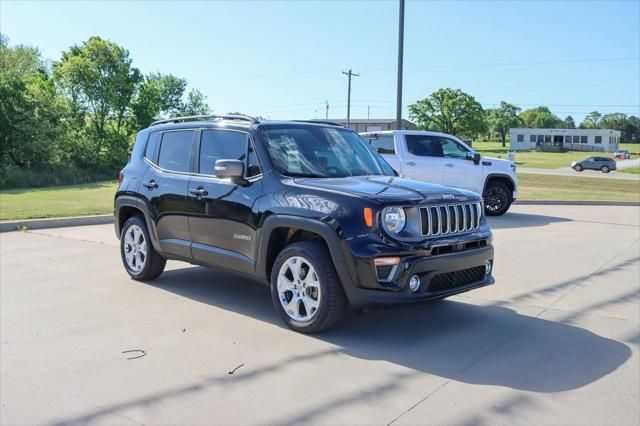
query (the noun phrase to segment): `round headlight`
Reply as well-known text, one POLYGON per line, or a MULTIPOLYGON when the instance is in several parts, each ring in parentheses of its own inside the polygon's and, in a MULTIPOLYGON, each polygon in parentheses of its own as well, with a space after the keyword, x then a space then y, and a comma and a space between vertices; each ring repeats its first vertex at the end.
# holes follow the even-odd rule
POLYGON ((385 210, 383 217, 383 223, 386 230, 392 233, 398 234, 404 229, 406 222, 406 216, 403 208, 397 207, 390 207, 385 210))

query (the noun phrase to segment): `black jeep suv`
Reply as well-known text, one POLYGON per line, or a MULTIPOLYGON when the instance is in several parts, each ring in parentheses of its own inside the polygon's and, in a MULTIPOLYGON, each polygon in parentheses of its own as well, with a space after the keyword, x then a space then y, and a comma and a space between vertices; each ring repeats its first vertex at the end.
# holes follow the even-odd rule
POLYGON ((259 121, 245 116, 202 116, 158 121, 138 134, 130 161, 120 174, 120 186, 115 197, 115 225, 125 269, 136 280, 152 280, 161 274, 168 258, 211 267, 221 267, 269 282, 275 308, 290 327, 301 332, 318 332, 338 322, 348 305, 396 304, 442 298, 493 283, 491 272, 493 260, 492 234, 484 219, 482 200, 476 193, 401 178, 357 133, 332 123, 259 121))

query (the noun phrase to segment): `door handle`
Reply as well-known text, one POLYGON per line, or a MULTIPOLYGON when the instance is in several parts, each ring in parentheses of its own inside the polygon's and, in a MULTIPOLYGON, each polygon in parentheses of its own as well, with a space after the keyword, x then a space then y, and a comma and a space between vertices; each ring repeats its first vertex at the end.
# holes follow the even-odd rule
POLYGON ((416 164, 415 162, 411 161, 404 163, 408 166, 415 166, 416 164))
POLYGON ((198 198, 208 195, 208 191, 201 187, 198 187, 200 188, 190 190, 189 192, 192 196, 193 195, 198 198))
POLYGON ((143 182, 143 186, 150 190, 158 188, 159 185, 154 181, 156 180, 152 180, 148 182, 143 182))
POLYGON ((452 163, 446 163, 445 166, 450 168, 455 166, 454 165, 453 163, 452 163))

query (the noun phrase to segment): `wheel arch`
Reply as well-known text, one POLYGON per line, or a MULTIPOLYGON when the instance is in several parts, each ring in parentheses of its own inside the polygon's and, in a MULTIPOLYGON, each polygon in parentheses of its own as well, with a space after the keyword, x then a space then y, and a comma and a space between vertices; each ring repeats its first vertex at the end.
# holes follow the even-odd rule
POLYGON ((123 226, 129 218, 135 215, 138 215, 143 217, 147 226, 151 241, 155 249, 160 252, 160 247, 158 241, 156 229, 153 223, 150 219, 149 211, 147 206, 143 201, 136 197, 131 195, 120 195, 115 199, 114 220, 115 230, 118 238, 120 238, 123 226))
POLYGON ((509 188, 511 192, 510 194, 510 198, 513 198, 513 192, 515 191, 516 185, 512 178, 505 174, 497 173, 493 173, 486 176, 485 183, 483 189, 483 195, 490 183, 498 181, 506 184, 509 188))
POLYGON ((283 247, 293 242, 314 240, 318 240, 326 246, 332 259, 335 268, 343 287, 348 295, 348 288, 353 281, 352 276, 348 268, 342 246, 342 242, 333 228, 328 224, 318 220, 286 215, 269 216, 260 228, 258 248, 258 259, 256 265, 256 275, 268 281, 275 259, 283 247))

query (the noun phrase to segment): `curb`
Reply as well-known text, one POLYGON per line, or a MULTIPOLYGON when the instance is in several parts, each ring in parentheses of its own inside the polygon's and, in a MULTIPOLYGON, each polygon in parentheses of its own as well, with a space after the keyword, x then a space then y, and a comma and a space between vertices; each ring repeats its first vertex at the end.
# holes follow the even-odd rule
POLYGON ((114 215, 107 215, 86 216, 74 217, 38 219, 21 220, 0 222, 0 233, 27 229, 29 230, 66 227, 90 225, 105 224, 113 223, 114 219, 114 215))
POLYGON ((595 200, 532 200, 517 200, 512 204, 517 205, 564 205, 587 206, 640 206, 640 202, 634 201, 617 201, 595 200))

